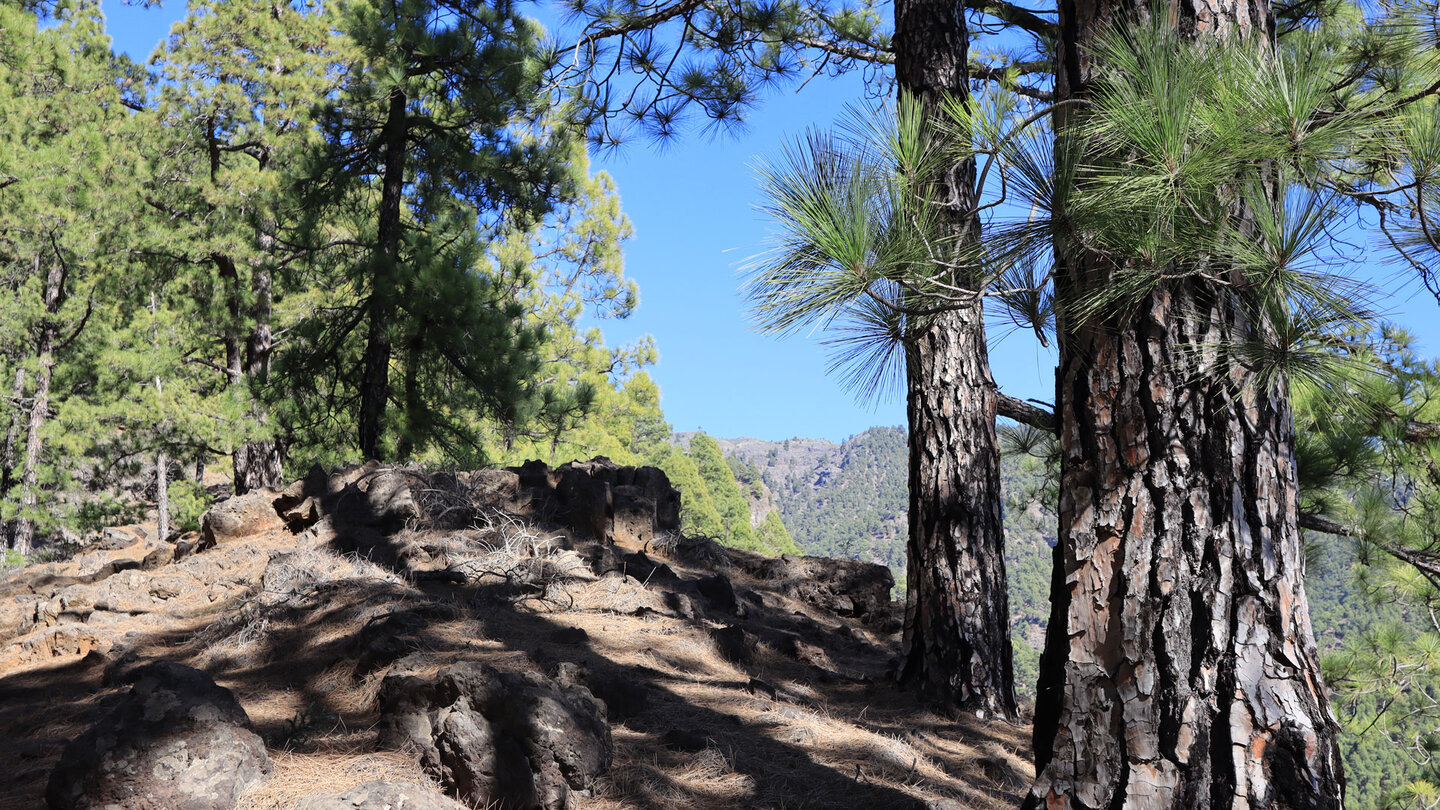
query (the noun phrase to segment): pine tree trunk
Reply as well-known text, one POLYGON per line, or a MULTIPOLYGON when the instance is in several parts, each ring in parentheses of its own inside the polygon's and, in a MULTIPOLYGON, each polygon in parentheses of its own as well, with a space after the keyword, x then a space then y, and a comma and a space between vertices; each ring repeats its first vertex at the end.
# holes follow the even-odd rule
POLYGON ((38 478, 42 449, 42 431, 49 412, 49 400, 55 360, 54 353, 59 330, 58 314, 65 300, 66 267, 64 263, 56 259, 51 262, 48 269, 42 299, 46 315, 42 319, 36 346, 38 364, 35 389, 28 418, 24 462, 20 485, 20 516, 16 519, 11 546, 21 554, 29 554, 33 549, 35 526, 32 515, 38 503, 38 478))
MULTIPOLYGON (((1013 717, 1016 712, 1003 541, 998 447, 994 426, 996 403, 986 348, 982 296, 917 325, 908 347, 907 394, 910 437, 910 501, 906 611, 900 679, 948 705, 991 716, 1013 717)), ((917 97, 933 112, 943 95, 968 96, 967 50, 968 36, 962 1, 900 0, 895 5, 896 77, 901 90, 917 97)), ((951 226, 959 233, 974 233, 974 162, 969 160, 935 182, 938 191, 953 202, 951 226)), ((960 285, 979 286, 965 279, 951 278, 960 285)))
POLYGON ((19 431, 22 424, 28 417, 21 404, 25 399, 26 371, 22 364, 16 371, 12 392, 13 406, 3 445, 0 449, 0 497, 7 496, 15 484, 15 475, 18 458, 19 431))
POLYGON ((156 497, 157 523, 157 536, 162 541, 166 540, 170 533, 170 510, 168 485, 169 481, 169 458, 163 449, 157 452, 155 471, 157 493, 156 497))
MULTIPOLYGON (((1341 808, 1343 788, 1335 722, 1323 687, 1303 583, 1304 552, 1297 524, 1298 493, 1291 417, 1286 391, 1254 385, 1239 372, 1224 375, 1195 365, 1217 346, 1250 337, 1255 325, 1242 311, 1240 293, 1194 278, 1166 283, 1129 312, 1084 322, 1060 319, 1057 415, 1062 452, 1058 540, 1046 650, 1042 660, 1034 730, 1037 777, 1024 808, 1341 808)), ((1137 18, 1149 6, 1061 2, 1062 43, 1057 87, 1060 98, 1081 97, 1091 70, 1085 47, 1107 17, 1137 18)), ((1228 4, 1174 7, 1180 30, 1198 36, 1272 30, 1265 0, 1228 4)), ((1057 293, 1063 301, 1105 282, 1113 269, 1096 256, 1064 255, 1057 273, 1057 293)))
POLYGON ((397 444, 397 459, 410 459, 415 450, 422 431, 420 423, 423 418, 423 406, 420 385, 420 365, 425 346, 426 328, 422 322, 416 328, 406 346, 405 370, 403 391, 405 411, 405 424, 404 431, 397 444))
POLYGON ((977 297, 975 307, 942 314, 914 343, 911 352, 909 397, 911 502, 907 554, 907 591, 901 678, 949 704, 988 716, 1015 717, 1016 710, 1003 538, 994 392, 987 361, 983 314, 977 297))
POLYGON ((225 354, 225 371, 228 385, 235 386, 243 384, 243 371, 240 332, 242 317, 242 306, 239 288, 241 282, 234 260, 225 254, 215 253, 211 257, 226 288, 226 304, 228 320, 224 330, 223 343, 225 354))
POLYGON ((384 169, 377 232, 379 256, 373 266, 372 289, 367 303, 369 327, 362 371, 358 436, 362 457, 379 460, 381 456, 380 443, 388 394, 388 375, 391 356, 390 319, 400 236, 400 217, 405 161, 407 98, 398 86, 390 91, 387 119, 381 133, 384 143, 384 169))
MULTIPOLYGON (((0 455, 0 499, 7 499, 17 482, 16 477, 18 466, 19 437, 21 425, 28 420, 28 412, 21 406, 24 401, 26 381, 26 370, 22 364, 16 371, 13 393, 13 407, 3 449, 3 455, 0 455)), ((13 547, 18 526, 16 520, 12 519, 4 522, 0 527, 6 549, 13 547)))
MULTIPOLYGON (((269 268, 257 265, 252 272, 252 290, 254 301, 249 314, 250 330, 245 343, 244 368, 246 384, 263 384, 267 381, 273 349, 273 334, 270 322, 273 314, 273 278, 269 268)), ((280 437, 244 443, 232 454, 234 487, 236 495, 259 489, 278 489, 283 482, 284 469, 288 446, 280 437)), ((261 411, 254 414, 258 423, 265 424, 265 413, 261 411)), ((268 249, 270 240, 262 235, 262 245, 268 249)))

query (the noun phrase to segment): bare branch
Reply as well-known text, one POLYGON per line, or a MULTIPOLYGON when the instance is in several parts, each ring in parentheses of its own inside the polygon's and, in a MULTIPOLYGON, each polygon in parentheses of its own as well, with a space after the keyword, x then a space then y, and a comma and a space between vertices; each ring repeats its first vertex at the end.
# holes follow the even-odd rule
POLYGON ((1010 419, 1014 421, 1052 434, 1056 433, 1055 417, 1053 413, 1028 402, 1015 398, 996 390, 997 415, 1010 419))
POLYGON ((1035 12, 1002 0, 966 0, 966 7, 998 19, 1010 25, 1020 28, 1045 39, 1057 39, 1060 32, 1057 23, 1044 19, 1035 12))

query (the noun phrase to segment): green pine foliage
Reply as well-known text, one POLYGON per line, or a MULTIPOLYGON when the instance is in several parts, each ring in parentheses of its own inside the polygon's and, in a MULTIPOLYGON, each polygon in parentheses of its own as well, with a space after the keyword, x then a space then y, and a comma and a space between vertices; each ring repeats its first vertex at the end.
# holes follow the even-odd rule
POLYGON ((718 444, 710 437, 701 432, 691 438, 687 455, 694 463, 720 515, 723 527, 720 539, 726 545, 750 551, 765 551, 766 547, 760 543, 751 524, 751 516, 749 506, 732 469, 726 462, 718 444))
POLYGON ((712 498, 709 488, 694 460, 676 446, 667 443, 655 449, 647 462, 662 470, 672 484, 681 494, 681 531, 688 536, 722 540, 727 537, 724 521, 712 498))
POLYGON ((804 553, 794 540, 785 526, 778 510, 772 510, 767 512, 756 532, 757 539, 765 552, 774 555, 788 554, 793 555, 799 555, 804 553))
POLYGON ((258 448, 293 478, 312 464, 353 462, 363 399, 369 402, 379 455, 441 465, 607 456, 638 464, 669 441, 658 388, 644 370, 656 357, 650 340, 610 348, 588 320, 626 317, 639 302, 635 284, 624 276, 621 246, 631 232, 610 177, 590 170, 583 141, 543 89, 545 54, 538 26, 505 3, 478 9, 435 2, 257 5, 249 0, 197 0, 145 66, 113 55, 98 4, 0 4, 0 408, 0 513, 9 543, 23 524, 50 541, 145 516, 161 481, 169 482, 171 526, 189 529, 212 496, 203 485, 258 448))
MULTIPOLYGON (((29 551, 31 534, 61 532, 75 507, 59 493, 79 486, 74 458, 87 442, 64 427, 94 424, 88 419, 54 419, 56 406, 78 405, 84 395, 94 391, 93 381, 74 373, 69 360, 94 358, 104 350, 91 342, 103 334, 99 322, 116 318, 116 288, 131 268, 123 239, 135 226, 137 212, 135 135, 119 92, 126 68, 110 54, 99 3, 81 1, 49 8, 0 4, 0 289, 0 375, 7 398, 0 427, 0 513, 20 551, 29 551)), ((115 428, 112 424, 87 433, 90 440, 115 428)), ((131 427, 148 428, 148 419, 131 427)))

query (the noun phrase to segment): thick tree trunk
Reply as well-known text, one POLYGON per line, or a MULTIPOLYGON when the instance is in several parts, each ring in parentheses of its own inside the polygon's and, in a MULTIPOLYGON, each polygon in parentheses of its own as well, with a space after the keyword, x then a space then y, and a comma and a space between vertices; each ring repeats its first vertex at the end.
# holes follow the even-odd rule
POLYGON ((426 328, 423 323, 417 326, 406 347, 404 386, 405 426, 397 446, 397 459, 409 459, 415 450, 422 431, 423 405, 420 384, 420 365, 425 346, 426 328))
MULTIPOLYGON (((1050 625, 1042 661, 1034 731, 1037 775, 1025 808, 1341 808, 1343 788, 1335 725, 1322 683, 1305 594, 1292 423, 1286 391, 1258 387, 1238 373, 1196 367, 1217 346, 1254 335, 1237 292, 1194 278, 1167 283, 1131 310, 1104 322, 1060 320, 1057 416, 1062 451, 1059 518, 1050 625)), ((1062 41, 1057 86, 1061 98, 1080 97, 1092 69, 1084 48, 1107 17, 1138 18, 1147 4, 1061 2, 1062 41)), ((1175 7, 1180 30, 1198 36, 1269 30, 1269 10, 1262 0, 1175 7)), ((1113 269, 1095 256, 1063 255, 1056 282, 1060 300, 1072 300, 1108 280, 1113 269)))
POLYGON ((49 265, 42 295, 45 315, 41 322, 36 348, 38 363, 35 389, 28 418, 24 462, 20 484, 20 515, 16 520, 11 544, 13 549, 23 554, 29 554, 33 548, 35 525, 32 515, 38 503, 39 469, 42 458, 42 433, 49 410, 49 400, 55 360, 54 354, 59 330, 58 314, 65 300, 66 265, 56 256, 49 265))
POLYGON ((243 370, 240 331, 243 316, 240 289, 240 279, 236 265, 232 258, 224 254, 216 253, 211 257, 226 288, 225 295, 228 319, 224 329, 223 342, 225 353, 225 371, 228 385, 235 386, 243 384, 243 370))
POLYGON ((1014 717, 1016 709, 1003 538, 994 391, 988 366, 981 298, 970 308, 944 313, 920 335, 911 349, 908 412, 910 427, 910 505, 905 628, 901 678, 950 704, 988 716, 1014 717))
MULTIPOLYGON (((1003 544, 998 446, 994 426, 996 403, 986 349, 982 298, 977 294, 971 303, 916 324, 909 344, 907 371, 911 501, 907 566, 907 597, 901 682, 915 684, 944 704, 993 716, 1016 715, 1003 544)), ((968 38, 963 1, 901 0, 895 4, 896 77, 902 91, 920 98, 932 112, 944 94, 964 98, 968 93, 967 56, 968 38)), ((960 234, 974 234, 974 163, 969 160, 935 182, 938 191, 953 202, 952 227, 960 234)), ((955 278, 958 284, 978 287, 979 281, 955 278)))
POLYGON ((366 458, 380 459, 384 417, 388 394, 388 375, 391 356, 390 319, 395 286, 394 277, 398 260, 401 222, 400 216, 405 164, 407 97, 397 86, 390 91, 387 119, 381 134, 384 144, 382 190, 377 229, 378 256, 373 265, 372 289, 367 303, 369 326, 361 378, 358 436, 361 453, 366 458))

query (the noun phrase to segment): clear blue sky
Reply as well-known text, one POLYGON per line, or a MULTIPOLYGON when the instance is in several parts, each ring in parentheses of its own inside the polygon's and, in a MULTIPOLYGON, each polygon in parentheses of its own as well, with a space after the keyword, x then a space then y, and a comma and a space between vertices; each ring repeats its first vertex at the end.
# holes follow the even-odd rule
MULTIPOLYGON (((813 125, 828 126, 863 92, 858 77, 814 80, 800 92, 780 88, 753 111, 743 132, 710 136, 690 131, 662 149, 638 141, 617 153, 597 156, 596 166, 613 174, 636 234, 626 250, 627 274, 640 284, 641 306, 628 320, 601 323, 611 345, 648 334, 655 337, 661 361, 650 371, 661 387, 663 408, 677 431, 701 429, 722 437, 747 436, 771 440, 802 436, 838 440, 876 425, 904 425, 904 397, 861 406, 826 373, 826 355, 815 340, 799 336, 780 341, 759 335, 749 327, 739 289, 741 264, 764 248, 769 226, 756 209, 756 185, 750 166, 758 155, 774 154, 781 142, 813 125)), ((1007 394, 1049 402, 1053 396, 1053 351, 1041 348, 1031 334, 998 324, 990 331, 993 376, 1007 394)), ((145 9, 103 0, 115 46, 143 61, 185 10, 182 1, 168 0, 161 8, 145 9)), ((1359 273, 1395 292, 1387 302, 1394 320, 1418 333, 1427 354, 1440 349, 1440 320, 1434 299, 1394 268, 1375 266, 1359 273)))

